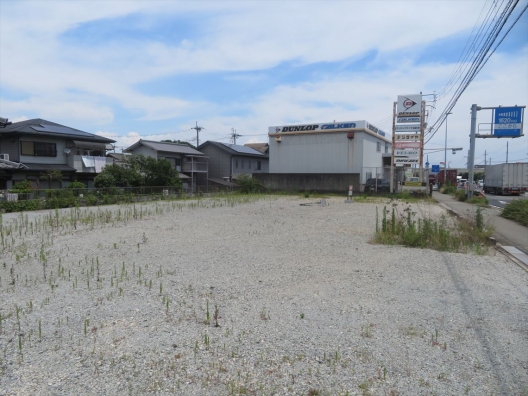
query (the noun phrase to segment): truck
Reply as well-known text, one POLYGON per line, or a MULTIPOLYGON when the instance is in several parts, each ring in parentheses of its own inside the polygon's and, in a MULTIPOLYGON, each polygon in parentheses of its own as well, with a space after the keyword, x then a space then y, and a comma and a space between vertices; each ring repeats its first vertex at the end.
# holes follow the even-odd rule
POLYGON ((451 185, 456 186, 457 184, 457 169, 446 169, 445 180, 444 177, 444 170, 440 170, 437 177, 438 177, 438 182, 440 186, 442 186, 447 182, 451 183, 451 185))
POLYGON ((528 163, 503 163, 505 164, 490 165, 486 166, 485 169, 484 192, 499 195, 507 194, 512 195, 519 195, 526 192, 528 188, 528 163))

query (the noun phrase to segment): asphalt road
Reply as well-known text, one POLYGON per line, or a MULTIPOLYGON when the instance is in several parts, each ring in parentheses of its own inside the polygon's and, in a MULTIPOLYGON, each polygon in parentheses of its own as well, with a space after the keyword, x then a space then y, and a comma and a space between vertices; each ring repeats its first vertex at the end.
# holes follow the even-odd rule
POLYGON ((504 208, 510 203, 515 200, 520 199, 528 199, 528 195, 527 194, 523 194, 519 196, 496 195, 491 194, 486 194, 486 198, 488 199, 490 205, 496 207, 500 208, 504 208))

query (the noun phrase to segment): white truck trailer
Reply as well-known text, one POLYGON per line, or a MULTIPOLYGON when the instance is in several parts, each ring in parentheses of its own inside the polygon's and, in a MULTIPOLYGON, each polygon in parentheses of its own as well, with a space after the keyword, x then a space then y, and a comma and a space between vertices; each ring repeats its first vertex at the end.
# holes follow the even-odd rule
POLYGON ((491 165, 485 167, 485 174, 484 189, 485 193, 490 193, 498 195, 508 194, 513 195, 518 195, 527 191, 528 187, 528 163, 507 163, 503 164, 491 165))

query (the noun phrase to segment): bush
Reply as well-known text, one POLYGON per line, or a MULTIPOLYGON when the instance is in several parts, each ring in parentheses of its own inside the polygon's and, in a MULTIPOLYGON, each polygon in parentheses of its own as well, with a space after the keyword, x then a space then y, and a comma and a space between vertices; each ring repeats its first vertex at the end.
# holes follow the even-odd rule
POLYGON ((16 183, 14 187, 9 190, 9 191, 13 193, 24 194, 32 193, 31 182, 27 180, 23 180, 16 183))
POLYGON ((250 175, 244 174, 240 174, 242 175, 238 175, 236 182, 241 186, 240 192, 247 194, 252 193, 257 193, 261 192, 265 190, 265 186, 257 179, 252 178, 250 175))
POLYGON ((501 216, 505 218, 513 220, 525 226, 528 226, 528 200, 524 199, 517 199, 519 200, 514 200, 506 206, 503 210, 501 216))
POLYGON ((86 189, 86 185, 84 183, 76 181, 72 182, 66 187, 69 189, 86 189))
POLYGON ((0 201, 0 209, 4 209, 7 213, 14 212, 31 211, 44 209, 44 201, 40 200, 28 200, 24 201, 0 201))
POLYGON ((459 189, 454 192, 454 196, 458 201, 462 201, 462 202, 466 201, 467 197, 466 192, 465 190, 461 190, 459 189))

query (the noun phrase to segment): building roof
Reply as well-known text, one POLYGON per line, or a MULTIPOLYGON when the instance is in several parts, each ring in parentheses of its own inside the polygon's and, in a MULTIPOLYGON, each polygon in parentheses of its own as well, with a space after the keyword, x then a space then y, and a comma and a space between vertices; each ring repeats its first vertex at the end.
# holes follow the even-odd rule
POLYGON ((203 156, 204 154, 197 150, 184 144, 173 143, 167 142, 162 142, 152 141, 140 139, 140 140, 123 151, 128 152, 132 151, 141 145, 148 147, 156 151, 171 153, 183 154, 190 155, 199 155, 203 156))
POLYGON ((255 157, 268 158, 268 155, 254 149, 250 147, 239 145, 210 141, 205 142, 197 148, 200 148, 210 144, 232 154, 251 156, 255 157))
POLYGON ((26 134, 46 136, 48 137, 53 136, 62 138, 66 138, 78 140, 87 141, 106 143, 115 143, 115 140, 110 139, 59 124, 55 123, 39 118, 13 123, 5 127, 0 129, 2 135, 11 133, 16 134, 26 134))
POLYGON ((15 169, 28 169, 28 167, 21 163, 11 161, 2 159, 0 159, 0 169, 10 169, 8 170, 15 169))
POLYGON ((42 171, 57 170, 63 172, 76 172, 76 169, 69 166, 65 164, 52 164, 30 163, 24 163, 24 164, 27 168, 25 169, 32 171, 42 171))
POLYGON ((267 154, 267 152, 269 149, 269 144, 267 143, 247 143, 243 146, 249 147, 260 152, 264 154, 267 154))

